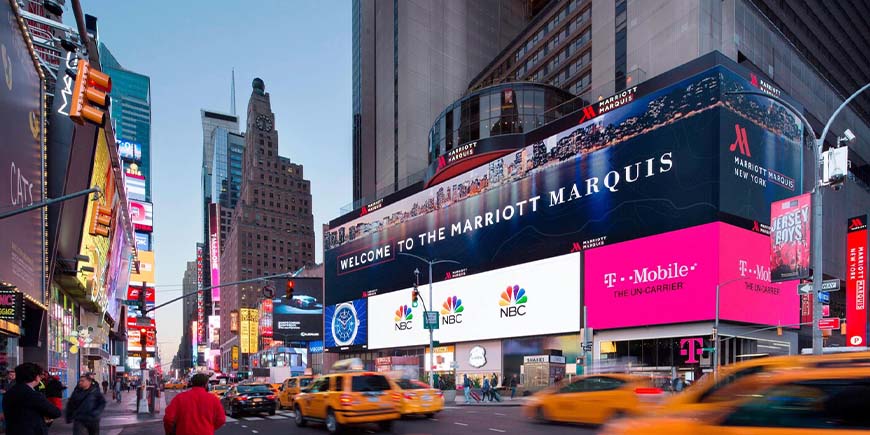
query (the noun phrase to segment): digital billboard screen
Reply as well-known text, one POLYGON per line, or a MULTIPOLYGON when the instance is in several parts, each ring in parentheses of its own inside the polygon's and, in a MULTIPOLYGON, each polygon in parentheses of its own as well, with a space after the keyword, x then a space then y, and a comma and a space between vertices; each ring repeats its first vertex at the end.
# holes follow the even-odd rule
MULTIPOLYGON (((273 303, 272 323, 274 338, 281 341, 299 341, 318 340, 322 338, 323 320, 323 280, 319 278, 294 278, 294 294, 292 300, 288 300, 285 295, 274 298, 273 303)), ((282 290, 282 285, 276 287, 282 290)))
POLYGON ((153 230, 153 208, 151 203, 143 201, 130 200, 129 203, 132 222, 133 222, 135 229, 150 232, 153 230))
MULTIPOLYGON (((433 285, 434 309, 440 312, 439 327, 435 337, 441 342, 450 343, 501 338, 553 334, 576 331, 580 329, 580 253, 574 253, 440 282, 433 285)), ((414 308, 411 303, 411 288, 368 298, 368 348, 373 349, 428 344, 428 330, 423 329, 423 303, 414 308)), ((428 286, 422 285, 418 287, 425 304, 429 301, 428 286)))
POLYGON ((146 182, 144 176, 141 176, 127 173, 124 177, 126 189, 127 187, 128 198, 134 200, 145 201, 147 197, 146 192, 146 182))
POLYGON ((136 161, 140 161, 142 157, 142 148, 141 144, 121 139, 116 139, 118 147, 118 151, 121 158, 125 160, 136 161))
POLYGON ((220 302, 220 229, 219 212, 220 208, 219 204, 213 203, 209 205, 209 216, 208 220, 209 228, 209 249, 211 285, 212 287, 211 292, 212 302, 220 302))
POLYGON ((749 323, 773 325, 793 325, 798 323, 800 308, 796 290, 797 281, 770 283, 767 236, 722 223, 712 223, 593 249, 585 253, 584 292, 589 328, 606 329, 712 320, 715 316, 716 286, 720 285, 720 319, 749 323))
POLYGON ((595 112, 580 111, 527 134, 527 147, 410 196, 363 210, 360 217, 350 221, 339 219, 323 237, 327 306, 407 288, 419 261, 400 253, 457 261, 459 265, 434 265, 434 281, 487 271, 712 222, 731 216, 740 221, 768 222, 770 202, 800 193, 800 123, 786 112, 766 108, 771 104, 758 96, 723 101, 725 91, 753 88, 749 81, 719 64, 683 79, 675 78, 653 90, 632 90, 624 105, 609 104, 595 112), (740 138, 735 140, 735 123, 740 125, 740 138))
POLYGON ((325 307, 324 312, 324 343, 327 351, 344 350, 355 350, 367 348, 368 324, 367 299, 358 299, 352 301, 325 307))
POLYGON ((151 241, 150 234, 137 231, 135 233, 136 247, 138 251, 151 251, 151 241))

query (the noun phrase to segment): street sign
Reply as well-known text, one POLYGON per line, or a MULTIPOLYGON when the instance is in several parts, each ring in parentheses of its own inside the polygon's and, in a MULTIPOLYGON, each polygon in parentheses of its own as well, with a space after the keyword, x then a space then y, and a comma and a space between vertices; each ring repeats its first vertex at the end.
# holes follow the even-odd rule
POLYGON ((818 298, 819 302, 825 304, 829 304, 830 302, 830 294, 829 292, 823 291, 818 294, 818 298))
MULTIPOLYGON (((836 279, 832 279, 830 280, 824 280, 822 284, 822 291, 840 291, 840 280, 836 279)), ((803 294, 807 294, 812 291, 813 283, 811 282, 807 282, 798 285, 798 292, 803 294)))
POLYGON ((439 311, 424 311, 424 329, 439 329, 439 311))
POLYGON ((823 319, 819 319, 819 329, 824 330, 831 330, 840 328, 840 318, 825 318, 823 319))

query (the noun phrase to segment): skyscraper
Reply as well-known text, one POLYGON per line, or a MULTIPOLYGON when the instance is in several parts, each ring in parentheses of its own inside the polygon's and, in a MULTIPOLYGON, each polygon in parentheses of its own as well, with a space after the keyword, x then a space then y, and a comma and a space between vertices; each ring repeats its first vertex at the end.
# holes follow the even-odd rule
MULTIPOLYGON (((183 315, 183 333, 177 356, 181 368, 185 368, 192 367, 192 344, 191 328, 192 322, 196 320, 196 308, 197 300, 194 296, 183 299, 182 317, 183 315)), ((197 272, 196 261, 187 261, 186 268, 183 276, 182 289, 182 294, 188 294, 197 290, 197 272)))
POLYGON ((353 112, 353 197, 355 202, 369 202, 422 180, 427 164, 427 135, 432 122, 445 106, 463 95, 470 81, 525 25, 537 2, 518 0, 436 0, 420 2, 353 0, 353 112))
POLYGON ((239 197, 242 178, 242 163, 244 148, 244 135, 229 131, 223 127, 216 127, 212 133, 213 151, 213 157, 211 183, 212 203, 219 204, 219 213, 220 243, 223 247, 232 217, 232 214, 239 197))
MULTIPOLYGON (((314 233, 310 182, 304 178, 303 166, 278 155, 278 134, 274 127, 275 116, 271 109, 270 95, 266 93, 264 82, 258 78, 253 80, 253 87, 248 106, 241 188, 241 194, 232 217, 232 221, 221 259, 221 282, 229 282, 293 271, 314 262, 314 233)), ((257 308, 261 295, 262 285, 225 286, 221 290, 221 325, 229 325, 230 313, 241 308, 257 308)), ((230 368, 232 346, 238 344, 238 337, 227 328, 221 328, 222 368, 230 368)))

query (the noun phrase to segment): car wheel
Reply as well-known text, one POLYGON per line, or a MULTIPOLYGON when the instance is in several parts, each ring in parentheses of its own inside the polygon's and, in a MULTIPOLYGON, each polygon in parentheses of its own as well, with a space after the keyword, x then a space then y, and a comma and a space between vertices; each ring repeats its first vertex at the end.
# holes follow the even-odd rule
POLYGON ((340 426, 337 420, 334 412, 331 409, 327 411, 327 413, 325 421, 325 425, 327 430, 330 434, 336 434, 340 432, 340 426))
POLYGON ((268 411, 269 415, 274 416, 276 413, 276 409, 272 409, 268 411))
POLYGON ((549 421, 546 416, 545 410, 544 410, 543 406, 539 406, 536 411, 536 421, 539 423, 548 423, 549 421))
POLYGON ((388 420, 390 421, 383 421, 378 423, 379 429, 382 431, 387 432, 392 430, 393 424, 393 420, 388 420))
POLYGON ((297 405, 294 409, 294 418, 295 424, 299 427, 303 427, 307 424, 303 416, 301 409, 297 405))
POLYGON ((425 417, 431 419, 434 418, 435 414, 436 413, 428 413, 424 415, 427 416, 425 417))

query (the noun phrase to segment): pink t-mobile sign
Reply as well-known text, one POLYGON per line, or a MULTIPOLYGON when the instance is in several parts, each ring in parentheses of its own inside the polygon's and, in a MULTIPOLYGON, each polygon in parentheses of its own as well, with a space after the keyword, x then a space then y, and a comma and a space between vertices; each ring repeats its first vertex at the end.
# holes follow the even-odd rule
POLYGON ((589 250, 585 256, 585 299, 588 309, 589 327, 602 329, 711 320, 715 317, 715 291, 717 283, 721 283, 720 306, 721 319, 763 324, 782 325, 797 323, 799 304, 794 282, 775 284, 769 283, 769 244, 767 236, 720 223, 713 223, 589 250))

